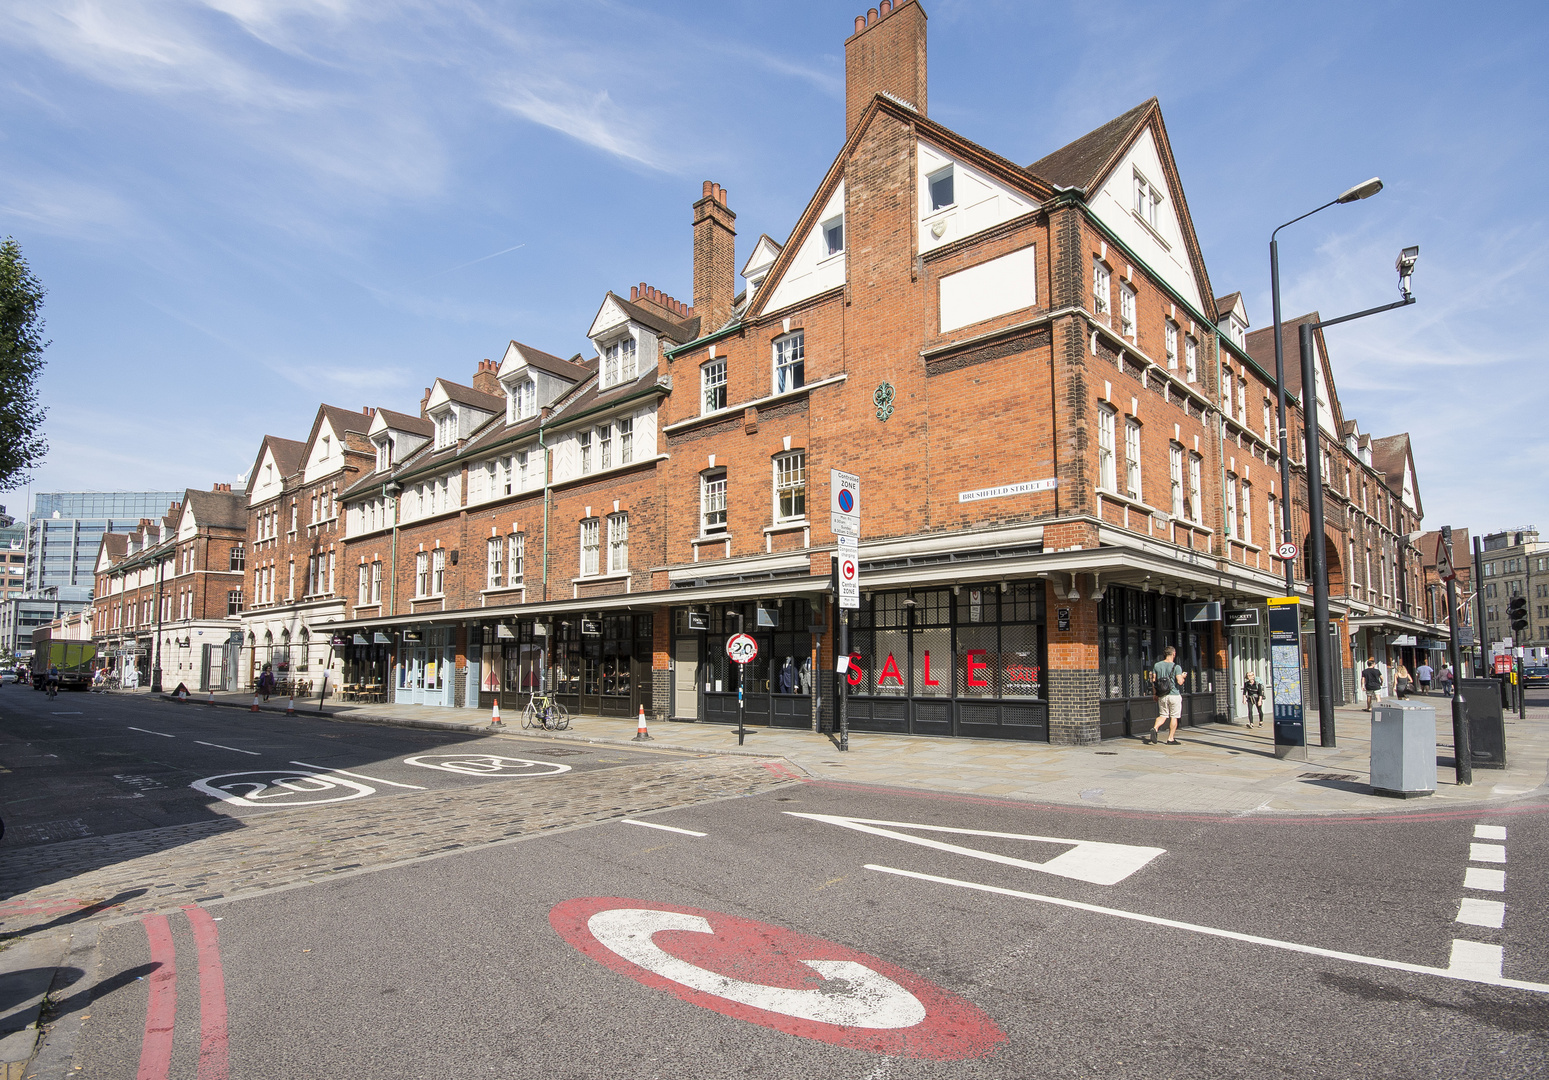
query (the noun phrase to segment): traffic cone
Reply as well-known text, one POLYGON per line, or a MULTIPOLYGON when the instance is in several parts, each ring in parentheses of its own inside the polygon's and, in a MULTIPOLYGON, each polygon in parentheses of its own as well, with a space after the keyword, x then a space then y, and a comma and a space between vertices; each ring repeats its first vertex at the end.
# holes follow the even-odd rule
POLYGON ((260 712, 259 701, 259 695, 255 693, 250 710, 252 712, 260 712))
POLYGON ((500 708, 498 698, 493 701, 493 708, 491 720, 491 726, 504 726, 500 714, 500 708))
POLYGON ((296 716, 293 693, 288 699, 288 703, 285 715, 288 716, 296 716))
POLYGON ((213 688, 211 688, 208 699, 206 703, 209 706, 213 706, 215 703, 215 697, 213 688))
POLYGON ((647 723, 642 703, 639 710, 637 726, 637 733, 632 741, 654 741, 648 732, 647 723))

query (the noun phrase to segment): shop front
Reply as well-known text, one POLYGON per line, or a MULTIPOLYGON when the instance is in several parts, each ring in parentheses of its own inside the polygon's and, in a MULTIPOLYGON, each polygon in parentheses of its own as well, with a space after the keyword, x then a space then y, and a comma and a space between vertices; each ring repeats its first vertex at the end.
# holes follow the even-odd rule
POLYGON ((393 639, 377 630, 351 633, 348 643, 340 648, 344 656, 344 669, 341 692, 349 699, 370 702, 384 701, 392 685, 393 663, 393 639))
POLYGON ((483 626, 474 631, 480 644, 480 703, 491 706, 498 699, 503 711, 521 710, 534 692, 550 692, 572 715, 635 716, 642 706, 651 709, 653 613, 562 614, 549 620, 519 619, 483 626))
POLYGON ((911 734, 1047 741, 1049 737, 1043 581, 870 593, 862 598, 860 610, 851 613, 848 715, 851 730, 911 734))
POLYGON ((393 700, 395 704, 449 706, 453 704, 453 679, 455 667, 454 629, 443 625, 402 631, 395 673, 393 700))
MULTIPOLYGON (((1250 715, 1242 691, 1247 675, 1251 670, 1258 682, 1264 686, 1264 712, 1267 717, 1272 710, 1273 704, 1269 689, 1270 677, 1268 660, 1267 609, 1255 607, 1239 607, 1223 612, 1223 621, 1228 633, 1228 697, 1231 703, 1229 715, 1235 723, 1249 723, 1250 715)), ((1257 721, 1259 713, 1253 712, 1252 719, 1257 721)))
POLYGON ((807 598, 789 597, 783 599, 671 609, 674 682, 669 717, 674 720, 737 723, 739 688, 747 724, 807 729, 813 729, 815 674, 821 667, 815 647, 822 630, 814 627, 814 608, 807 598), (731 664, 724 649, 728 638, 739 631, 753 637, 758 644, 757 658, 747 665, 731 664))
POLYGON ((1219 674, 1205 662, 1211 647, 1211 624, 1186 622, 1184 599, 1121 586, 1109 586, 1098 604, 1100 685, 1099 726, 1102 739, 1150 732, 1159 710, 1146 675, 1169 645, 1176 650, 1175 660, 1185 671, 1181 725, 1204 724, 1216 719, 1215 681, 1219 674))

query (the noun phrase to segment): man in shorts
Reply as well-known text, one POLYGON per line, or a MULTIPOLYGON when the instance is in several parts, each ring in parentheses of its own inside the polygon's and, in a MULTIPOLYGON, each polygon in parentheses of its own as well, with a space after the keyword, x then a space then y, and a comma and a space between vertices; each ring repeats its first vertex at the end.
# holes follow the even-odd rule
POLYGON ((1420 689, 1423 694, 1429 694, 1434 674, 1434 669, 1426 662, 1422 661, 1415 673, 1418 680, 1420 689))
POLYGON ((1157 736, 1165 721, 1168 725, 1168 739, 1163 741, 1162 745, 1177 745, 1176 730, 1181 714, 1182 696, 1179 688, 1185 679, 1185 672, 1174 660, 1177 651, 1171 645, 1164 650, 1164 658, 1153 666, 1155 691, 1159 712, 1152 732, 1141 741, 1152 745, 1158 741, 1157 736))
POLYGON ((1362 684, 1366 699, 1366 711, 1371 712, 1380 698, 1383 685, 1383 676, 1375 658, 1369 658, 1367 666, 1361 673, 1362 684))

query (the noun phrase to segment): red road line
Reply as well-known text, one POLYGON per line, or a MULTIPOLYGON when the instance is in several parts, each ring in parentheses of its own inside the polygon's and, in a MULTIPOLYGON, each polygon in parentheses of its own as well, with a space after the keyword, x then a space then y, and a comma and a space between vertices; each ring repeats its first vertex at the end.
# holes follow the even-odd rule
POLYGON ((137 1080, 166 1080, 170 1069, 176 1001, 175 949, 167 918, 163 915, 149 915, 142 919, 149 941, 151 962, 157 966, 148 978, 149 995, 145 1028, 137 1080))
POLYGON ((196 905, 185 905, 182 909, 189 918, 197 948, 200 992, 201 1041, 197 1080, 227 1080, 229 1070, 227 1010, 224 977, 219 951, 218 932, 213 920, 206 910, 196 905))

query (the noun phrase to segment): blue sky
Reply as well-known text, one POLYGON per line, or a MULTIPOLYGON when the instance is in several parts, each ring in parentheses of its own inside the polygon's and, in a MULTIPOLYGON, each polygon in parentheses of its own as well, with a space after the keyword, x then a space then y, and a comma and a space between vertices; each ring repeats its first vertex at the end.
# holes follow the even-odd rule
MULTIPOLYGON (((249 468, 264 433, 303 439, 317 402, 411 410, 436 375, 464 381, 512 337, 565 356, 578 351, 604 291, 644 281, 691 301, 690 207, 706 177, 726 186, 738 218, 740 263, 761 231, 783 239, 843 140, 843 43, 861 6, 829 3, 482 3, 477 0, 0 0, 0 235, 14 234, 48 291, 49 368, 42 387, 52 452, 33 490, 180 488, 234 480, 249 468)), ((1388 184, 1376 199, 1327 210, 1281 234, 1285 313, 1340 314, 1396 298, 1393 258, 1402 245, 1419 243, 1418 306, 1329 331, 1345 414, 1373 434, 1413 433, 1426 521, 1489 529, 1549 522, 1541 268, 1549 249, 1544 6, 1500 3, 1485 18, 1451 5, 1403 3, 1016 3, 928 0, 931 116, 1010 159, 1028 163, 1153 95, 1159 96, 1215 291, 1243 291, 1254 327, 1269 323, 1267 240, 1271 229, 1373 174, 1388 184)))

